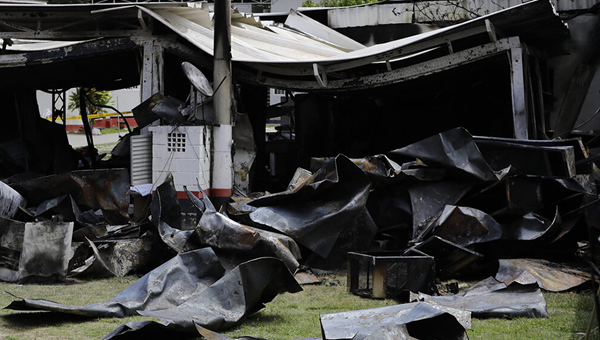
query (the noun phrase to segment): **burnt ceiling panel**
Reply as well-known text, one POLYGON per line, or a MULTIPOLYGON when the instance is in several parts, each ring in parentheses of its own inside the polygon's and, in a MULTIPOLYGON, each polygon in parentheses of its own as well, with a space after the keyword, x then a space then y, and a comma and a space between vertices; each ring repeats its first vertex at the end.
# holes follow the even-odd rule
POLYGON ((139 84, 140 76, 140 52, 138 46, 127 39, 107 39, 83 43, 72 46, 43 51, 31 52, 23 55, 17 54, 11 55, 16 59, 24 55, 26 61, 17 67, 8 67, 0 68, 0 79, 10 79, 10 81, 0 83, 0 88, 5 89, 25 88, 32 89, 64 89, 82 86, 111 90, 135 86, 139 84))

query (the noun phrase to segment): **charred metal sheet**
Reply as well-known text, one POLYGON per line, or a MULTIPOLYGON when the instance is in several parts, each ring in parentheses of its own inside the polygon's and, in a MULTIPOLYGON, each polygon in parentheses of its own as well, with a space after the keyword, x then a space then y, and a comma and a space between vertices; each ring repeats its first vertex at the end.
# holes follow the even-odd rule
POLYGON ((365 337, 358 333, 352 340, 414 340, 418 339, 411 336, 410 335, 406 325, 396 325, 390 324, 380 328, 376 331, 365 337))
POLYGON ((131 110, 139 127, 142 128, 159 119, 163 119, 170 124, 182 123, 185 119, 181 114, 180 110, 184 107, 184 103, 172 97, 168 97, 158 93, 156 93, 146 100, 131 110))
POLYGON ((464 270, 474 262, 483 257, 483 255, 437 236, 433 236, 428 239, 406 250, 404 254, 415 254, 414 250, 418 250, 417 254, 425 254, 432 256, 436 259, 436 269, 438 276, 442 279, 451 277, 451 276, 464 270))
POLYGON ((544 203, 542 191, 542 184, 544 180, 540 177, 522 176, 507 176, 471 195, 464 201, 464 204, 487 212, 492 216, 512 214, 513 215, 520 215, 543 207, 544 203))
POLYGON ((293 176, 288 185, 287 190, 288 191, 292 191, 299 187, 301 185, 306 181, 312 176, 312 173, 308 170, 300 168, 297 168, 293 176))
POLYGON ((499 262, 499 268, 495 278, 499 281, 504 282, 507 286, 515 282, 524 285, 536 283, 543 289, 548 291, 559 292, 571 289, 590 281, 592 278, 590 273, 571 265, 552 262, 540 259, 501 259, 499 262))
POLYGON ((262 258, 244 263, 226 274, 214 252, 210 248, 206 248, 181 254, 150 272, 107 302, 96 303, 84 306, 70 306, 43 300, 22 299, 14 301, 6 308, 16 310, 45 310, 94 317, 123 317, 133 315, 144 315, 158 318, 164 321, 163 325, 170 324, 181 330, 194 331, 196 324, 218 331, 236 325, 245 316, 262 308, 263 304, 270 301, 278 294, 284 292, 297 292, 301 289, 283 263, 276 258, 262 258))
POLYGON ((309 270, 309 269, 300 268, 295 272, 294 276, 296 280, 300 285, 313 284, 317 284, 321 283, 321 282, 318 277, 309 270))
POLYGON ((229 272, 221 279, 199 294, 197 299, 187 301, 178 306, 167 309, 148 311, 142 311, 138 314, 169 320, 185 327, 192 327, 196 324, 217 331, 226 329, 235 325, 245 316, 255 312, 262 308, 264 303, 270 302, 277 294, 285 292, 295 293, 302 290, 284 264, 280 260, 273 258, 259 258, 244 263, 229 272), (193 300, 205 301, 200 304, 193 300), (223 296, 223 292, 228 292, 227 296, 223 296))
POLYGON ((363 339, 389 325, 401 326, 406 325, 409 335, 418 339, 468 339, 465 329, 471 329, 471 316, 469 311, 422 302, 411 303, 361 310, 321 315, 320 320, 324 340, 332 339, 363 339))
POLYGON ((181 210, 177 196, 177 191, 176 191, 172 174, 168 173, 163 183, 156 188, 155 195, 152 200, 151 207, 152 221, 158 228, 158 223, 161 221, 176 229, 181 229, 181 210))
POLYGON ((232 327, 236 324, 245 316, 255 312, 262 307, 262 303, 270 302, 278 293, 286 291, 293 293, 302 290, 299 286, 289 280, 287 269, 279 262, 280 266, 273 266, 273 263, 263 263, 268 260, 279 261, 275 259, 264 258, 251 261, 237 268, 199 294, 191 299, 174 308, 151 311, 141 311, 141 315, 156 317, 163 320, 159 322, 132 322, 121 326, 109 334, 103 339, 122 338, 119 335, 125 332, 125 339, 132 335, 132 330, 136 330, 135 337, 139 333, 144 334, 144 329, 149 327, 153 330, 160 331, 173 330, 189 332, 193 330, 208 329, 219 331, 232 327), (229 298, 220 296, 224 291, 229 293, 229 298), (253 283, 248 282, 250 276, 253 276, 253 283))
POLYGON ((447 205, 434 225, 434 234, 442 238, 464 247, 474 244, 487 242, 500 239, 503 232, 503 227, 491 216, 479 210, 472 208, 447 205))
POLYGON ((363 170, 369 177, 375 187, 385 186, 402 181, 412 180, 433 181, 442 180, 446 174, 446 169, 429 167, 416 161, 404 163, 400 165, 384 155, 376 155, 358 159, 351 159, 353 163, 363 170))
POLYGON ((473 136, 476 143, 482 151, 482 153, 493 145, 497 148, 504 148, 508 150, 517 146, 534 148, 539 147, 546 147, 569 146, 573 147, 574 156, 576 164, 576 173, 589 173, 591 169, 590 167, 590 163, 585 161, 589 158, 589 153, 580 138, 579 138, 544 140, 520 139, 504 138, 480 136, 473 136))
POLYGON ((26 207, 27 202, 25 198, 12 188, 3 182, 0 181, 0 216, 6 218, 13 218, 19 210, 19 207, 26 207))
POLYGON ((81 212, 75 201, 73 200, 72 196, 68 194, 69 195, 63 195, 40 203, 35 211, 34 217, 38 217, 44 215, 48 218, 50 218, 54 215, 58 215, 62 216, 65 220, 70 221, 76 221, 81 212))
POLYGON ((216 211, 214 207, 206 195, 200 200, 185 188, 184 189, 193 206, 197 208, 202 215, 195 229, 183 231, 172 227, 162 218, 173 219, 177 210, 172 202, 177 202, 171 174, 168 174, 164 183, 157 188, 152 204, 153 222, 158 224, 158 229, 162 240, 174 250, 180 252, 210 246, 217 251, 222 262, 228 262, 227 267, 232 268, 241 263, 253 258, 271 256, 281 259, 292 273, 299 267, 298 260, 301 256, 300 251, 295 241, 286 235, 262 230, 243 225, 216 211), (163 208, 164 203, 168 208, 163 208))
POLYGON ((551 243, 555 241, 561 236, 563 231, 561 218, 557 208, 556 207, 554 218, 549 220, 544 217, 534 213, 529 213, 524 215, 515 221, 507 224, 503 232, 502 239, 507 240, 536 241, 540 244, 547 243, 551 243))
MULTIPOLYGON (((317 254, 324 258, 328 257, 339 237, 345 229, 353 225, 359 216, 365 212, 365 205, 371 185, 367 176, 345 156, 339 155, 313 174, 312 178, 292 192, 285 192, 262 197, 247 203, 256 209, 250 213, 250 218, 256 223, 270 227, 287 235, 317 254)), ((359 241, 363 244, 368 243, 366 238, 359 241)))
POLYGON ((128 212, 129 204, 129 171, 125 169, 99 169, 76 171, 37 178, 17 183, 9 184, 28 200, 28 204, 35 206, 47 200, 67 194, 71 195, 81 210, 95 209, 101 209, 107 222, 111 224, 125 224, 129 222, 128 212))
POLYGON ((554 177, 572 178, 576 172, 576 164, 577 159, 576 154, 582 158, 585 154, 582 145, 573 141, 536 141, 536 142, 513 139, 486 138, 478 137, 476 143, 483 156, 488 162, 492 169, 497 170, 504 168, 510 165, 516 174, 545 176, 554 177))
POLYGON ((412 208, 408 191, 404 183, 377 188, 370 193, 367 203, 367 207, 369 212, 379 229, 377 238, 383 236, 393 239, 406 239, 405 244, 408 239, 412 238, 412 208))
POLYGON ((191 236, 192 242, 196 242, 205 246, 209 246, 219 250, 219 256, 229 258, 236 263, 253 258, 268 256, 272 256, 278 258, 284 262, 292 274, 299 266, 300 251, 294 240, 285 235, 269 232, 243 225, 232 220, 224 215, 213 210, 205 210, 198 225, 191 236), (227 252, 226 256, 223 252, 227 252))
POLYGON ((71 247, 71 241, 73 229, 73 222, 56 222, 48 221, 23 223, 2 218, 0 226, 0 280, 10 282, 25 281, 34 280, 32 281, 64 280, 67 274, 69 261, 73 254, 71 247))
POLYGON ((353 163, 366 173, 374 184, 377 187, 380 183, 385 184, 391 182, 395 177, 400 176, 402 170, 401 166, 384 155, 377 155, 359 159, 351 159, 353 163))
POLYGON ((223 276, 224 271, 213 251, 207 248, 179 255, 161 265, 138 280, 107 302, 102 302, 80 307, 58 304, 43 300, 33 300, 25 299, 12 302, 8 309, 21 310, 49 310, 57 312, 75 314, 96 317, 123 317, 136 314, 136 310, 144 310, 161 309, 181 304, 188 298, 194 294, 204 290, 223 276), (162 287, 156 292, 156 287, 162 287))
POLYGON ((477 179, 483 181, 496 181, 498 178, 480 152, 471 135, 463 128, 456 128, 430 137, 402 148, 391 151, 389 154, 395 156, 414 157, 432 166, 440 166, 464 177, 477 179))
POLYGON ((145 273, 150 269, 156 267, 158 257, 152 246, 154 240, 151 234, 147 233, 138 238, 107 243, 101 243, 97 245, 93 242, 87 241, 92 250, 94 258, 90 261, 86 261, 86 265, 81 268, 76 268, 70 275, 101 277, 122 277, 128 275, 139 273, 145 273))
POLYGON ((234 177, 233 184, 237 195, 246 196, 250 193, 250 172, 256 156, 256 145, 254 140, 254 136, 251 123, 247 114, 243 114, 237 113, 235 116, 235 126, 232 132, 232 136, 235 148, 233 156, 233 165, 234 177))
POLYGON ((0 279, 4 281, 15 281, 18 275, 20 255, 22 251, 23 247, 25 225, 26 223, 9 219, 0 216, 0 279))
POLYGON ((416 183, 408 186, 408 190, 412 208, 412 224, 413 229, 412 236, 415 240, 419 241, 425 238, 429 232, 433 223, 441 213, 446 205, 454 205, 474 186, 473 182, 466 181, 444 180, 446 181, 426 182, 416 183))
POLYGON ((473 287, 458 294, 446 296, 430 296, 426 294, 419 294, 419 300, 450 308, 457 308, 471 312, 473 317, 478 317, 482 318, 489 317, 523 317, 536 318, 549 317, 545 300, 540 289, 537 284, 523 285, 514 283, 509 286, 491 277, 478 283, 473 287))

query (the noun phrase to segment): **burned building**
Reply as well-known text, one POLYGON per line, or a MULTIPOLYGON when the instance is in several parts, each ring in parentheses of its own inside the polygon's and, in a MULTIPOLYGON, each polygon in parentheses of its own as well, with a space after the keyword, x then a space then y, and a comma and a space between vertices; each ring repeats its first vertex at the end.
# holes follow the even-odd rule
MULTIPOLYGON (((189 258, 201 258, 212 270, 188 269, 208 280, 205 303, 216 303, 210 291, 236 285, 252 267, 280 284, 263 284, 262 299, 248 299, 237 318, 195 319, 182 300, 162 314, 144 301, 125 311, 168 319, 177 327, 218 330, 232 325, 280 292, 299 290, 290 276, 303 266, 326 269, 343 267, 349 258, 349 288, 357 292, 403 299, 413 289, 423 293, 413 307, 429 309, 432 301, 451 309, 463 296, 435 300, 433 278, 448 278, 474 271, 497 276, 481 283, 493 294, 518 291, 531 297, 531 305, 517 313, 537 317, 547 317, 540 287, 508 288, 512 281, 529 286, 533 273, 514 278, 509 273, 582 254, 579 242, 598 232, 597 168, 594 150, 596 114, 589 111, 599 99, 594 91, 597 58, 595 30, 598 20, 596 6, 577 2, 566 4, 539 0, 519 4, 487 2, 456 3, 390 1, 347 8, 294 10, 283 14, 250 15, 233 10, 224 27, 216 23, 210 3, 145 3, 69 5, 5 5, 0 7, 0 75, 5 122, 0 143, 0 177, 17 194, 7 195, 6 205, 19 207, 4 215, 2 246, 5 278, 18 281, 29 276, 27 249, 44 230, 44 221, 61 224, 62 237, 74 240, 71 249, 60 242, 64 256, 53 258, 59 276, 92 272, 118 276, 152 270, 151 260, 165 264, 149 272, 134 288, 143 293, 158 272, 189 265, 189 258), (117 145, 109 161, 98 159, 88 130, 88 153, 75 152, 69 145, 59 123, 65 111, 54 110, 53 122, 39 118, 34 90, 57 92, 73 87, 93 87, 106 90, 141 85, 141 104, 132 109, 138 126, 117 145), (270 87, 287 92, 283 102, 268 106, 267 91, 270 87), (215 40, 230 30, 231 50, 218 50, 215 40), (216 72, 215 60, 232 69, 225 75, 216 72), (217 208, 208 197, 228 199, 217 208), (274 130, 266 122, 285 116, 274 130), (535 256, 537 261, 510 261, 535 256), (394 281, 394 290, 382 283, 394 281), (218 114, 224 108, 232 117, 218 114)), ((81 310, 25 299, 11 306, 16 309, 81 310)), ((124 301, 121 295, 89 315, 114 315, 124 301)), ((459 318, 496 313, 494 304, 488 308, 447 312, 459 318)), ((589 274, 573 270, 575 286, 589 280, 589 274)), ((468 322, 452 322, 460 339, 468 322)), ((325 325, 337 316, 322 316, 325 325)), ((553 286, 538 277, 539 286, 553 286)))

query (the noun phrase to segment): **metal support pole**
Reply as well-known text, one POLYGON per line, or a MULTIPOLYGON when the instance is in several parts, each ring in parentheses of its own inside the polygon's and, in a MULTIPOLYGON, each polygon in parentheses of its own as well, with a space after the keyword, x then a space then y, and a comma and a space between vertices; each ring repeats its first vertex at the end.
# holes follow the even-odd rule
POLYGON ((529 139, 529 133, 528 129, 529 115, 526 98, 526 77, 524 61, 525 63, 525 55, 523 49, 519 47, 514 47, 509 51, 511 72, 511 85, 513 112, 514 138, 522 139, 529 139))
POLYGON ((213 96, 218 126, 213 128, 214 146, 213 155, 213 166, 211 170, 212 186, 210 194, 216 206, 220 206, 229 200, 232 194, 233 180, 232 143, 232 124, 231 120, 232 100, 231 53, 231 5, 230 0, 220 0, 214 2, 214 57, 213 86, 218 86, 213 96))

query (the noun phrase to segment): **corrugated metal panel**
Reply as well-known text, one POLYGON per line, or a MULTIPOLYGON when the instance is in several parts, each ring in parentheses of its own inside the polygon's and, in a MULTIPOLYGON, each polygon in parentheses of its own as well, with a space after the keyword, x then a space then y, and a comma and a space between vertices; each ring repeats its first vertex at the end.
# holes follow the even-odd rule
MULTIPOLYGON (((565 35, 566 29, 558 17, 552 14, 550 3, 542 0, 518 5, 506 10, 500 11, 459 24, 383 44, 376 45, 346 53, 342 51, 325 55, 326 44, 315 45, 316 41, 300 34, 294 40, 278 35, 276 29, 270 30, 260 29, 250 34, 250 30, 241 31, 241 25, 236 25, 232 32, 232 60, 246 63, 250 66, 281 74, 313 74, 315 63, 325 67, 342 62, 351 61, 347 67, 357 67, 374 62, 403 56, 397 54, 408 45, 418 43, 454 32, 466 31, 484 25, 487 18, 503 32, 510 31, 512 35, 530 35, 534 32, 544 31, 538 38, 546 41, 563 39, 555 34, 565 35)), ((189 10, 184 8, 177 9, 177 13, 169 9, 152 10, 148 8, 139 7, 172 29, 199 48, 212 55, 212 28, 200 25, 189 10)), ((339 71, 345 67, 336 67, 339 71)))
POLYGON ((138 135, 131 137, 131 185, 133 186, 152 183, 152 135, 138 135))
MULTIPOLYGON (((317 60, 345 53, 344 51, 303 35, 297 34, 294 40, 278 34, 277 30, 260 29, 241 23, 235 23, 232 27, 231 47, 232 59, 238 61, 244 61, 267 62, 271 61, 284 62, 303 60, 317 60)), ((208 54, 213 54, 213 34, 212 27, 204 22, 194 18, 194 14, 204 16, 201 10, 189 9, 177 9, 176 11, 166 10, 146 11, 167 26, 180 33, 183 37, 208 54)))
POLYGON ((304 33, 309 34, 323 40, 343 47, 349 50, 355 50, 364 48, 365 46, 330 28, 296 11, 291 10, 285 22, 285 25, 304 33))

